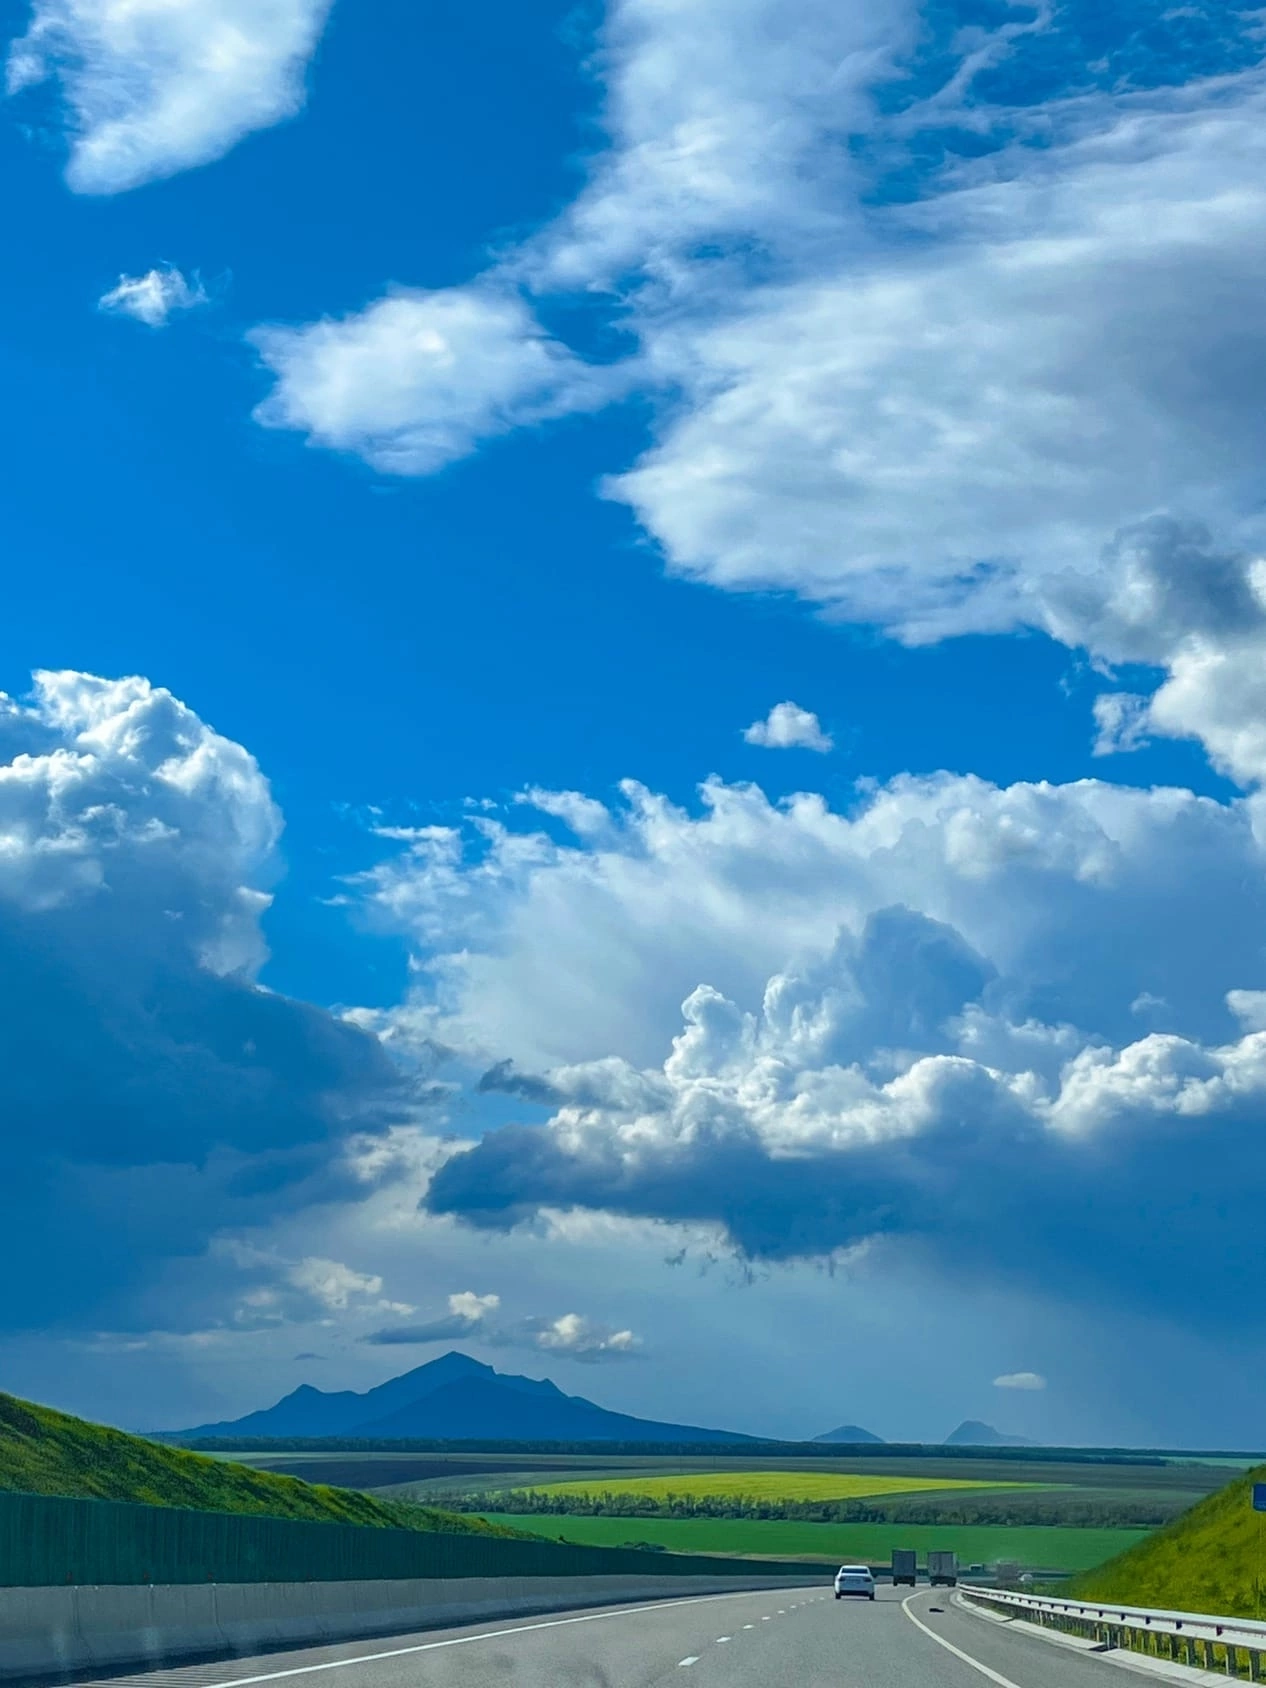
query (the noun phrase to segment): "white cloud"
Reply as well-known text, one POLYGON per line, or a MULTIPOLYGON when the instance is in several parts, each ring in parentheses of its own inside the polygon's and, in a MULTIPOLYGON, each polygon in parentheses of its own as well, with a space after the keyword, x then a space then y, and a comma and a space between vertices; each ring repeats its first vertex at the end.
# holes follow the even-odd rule
POLYGON ((641 1345, 640 1340, 630 1329, 614 1330, 571 1312, 558 1318, 539 1331, 536 1337, 537 1346, 550 1352, 581 1360, 631 1356, 641 1345))
MULTIPOLYGON (((385 473, 427 474, 497 433, 606 403, 638 381, 656 387, 679 374, 634 356, 616 369, 594 370, 546 337, 518 291, 541 296, 622 288, 632 275, 663 300, 724 280, 731 258, 821 239, 840 225, 845 182, 857 178, 839 137, 869 120, 872 76, 889 54, 917 37, 917 9, 906 0, 855 8, 802 0, 790 9, 767 0, 695 1, 666 7, 657 0, 615 0, 597 53, 609 87, 605 123, 612 145, 594 164, 589 185, 558 220, 467 286, 429 294, 390 294, 355 316, 277 335, 261 329, 257 337, 279 386, 256 414, 265 424, 300 429, 318 444, 358 453, 385 473), (454 334, 467 368, 451 376, 433 348, 454 334), (832 160, 825 171, 812 164, 813 149, 826 139, 832 160), (700 246, 714 256, 696 264, 700 246)), ((843 218, 852 232, 860 220, 855 205, 843 218)))
POLYGON ((858 941, 870 917, 899 904, 948 926, 1010 981, 1015 1023, 1069 1024, 1111 1041, 1132 1041, 1139 1028, 1128 1007, 1144 991, 1171 1003, 1177 1020, 1214 1039, 1232 1030, 1223 993, 1254 986, 1260 959, 1250 934, 1265 906, 1252 802, 1222 805, 1177 789, 1131 790, 1096 781, 997 787, 973 777, 939 776, 895 779, 843 814, 812 793, 774 804, 755 787, 706 783, 697 816, 629 781, 603 835, 588 844, 562 845, 540 833, 513 833, 483 819, 467 851, 459 833, 428 841, 381 865, 361 886, 379 918, 411 936, 435 986, 428 1031, 442 1042, 472 1043, 530 1073, 618 1054, 641 1069, 655 1063, 680 1024, 680 1004, 703 981, 733 1000, 759 1001, 771 976, 833 953, 840 931, 858 941))
POLYGON ((578 1208, 689 1225, 721 1225, 750 1257, 823 1256, 877 1237, 915 1259, 930 1251, 952 1274, 1009 1272, 1030 1286, 1056 1272, 1070 1296, 1096 1293, 1109 1280, 1137 1307, 1163 1290, 1176 1317, 1208 1291, 1197 1233, 1230 1163, 1246 1211, 1266 1190, 1266 1174, 1249 1123, 1266 1100, 1265 1034, 1240 1031, 1231 1009, 1250 1019, 1264 981, 1256 934, 1266 902, 1255 798, 1221 804, 1176 789, 1133 790, 1095 781, 997 786, 945 774, 878 787, 843 815, 808 793, 771 805, 755 787, 704 786, 702 813, 690 814, 632 784, 589 838, 564 846, 540 834, 510 834, 482 816, 469 858, 455 832, 413 848, 364 881, 377 914, 414 934, 429 990, 410 1011, 429 1015, 430 1035, 492 1058, 481 1087, 548 1104, 547 1126, 503 1126, 435 1171, 430 1206, 487 1229, 578 1208), (1139 1194, 1126 1217, 1111 1195, 1124 1180, 1139 1194), (1152 1032, 1139 1036, 1138 1004, 1148 1001, 1152 1032))
POLYGON ((613 483, 682 572, 732 590, 780 587, 915 639, 1042 618, 1030 595, 1052 569, 1088 568, 1113 531, 1161 509, 1233 525, 1250 518, 1259 429, 1239 369, 1266 350, 1252 307, 1254 234, 1263 214, 1261 93, 1254 82, 1209 97, 1091 106, 1097 122, 1045 149, 1021 148, 928 200, 878 213, 874 242, 847 245, 800 277, 735 292, 698 319, 646 321, 652 363, 684 387, 655 448, 613 483))
POLYGON ((940 88, 911 68, 923 23, 910 4, 842 8, 817 0, 749 0, 720 10, 710 1, 612 0, 596 60, 606 81, 606 141, 573 205, 468 287, 406 298, 463 319, 490 299, 517 303, 487 331, 499 368, 436 387, 428 358, 417 359, 394 296, 337 325, 317 324, 276 343, 278 387, 259 415, 394 472, 426 473, 491 436, 641 384, 658 403, 655 444, 605 489, 631 506, 674 570, 732 591, 780 589, 913 641, 1030 624, 1090 650, 1098 661, 1157 661, 1169 676, 1147 705, 1113 692, 1098 704, 1098 752, 1124 751, 1153 736, 1198 736, 1231 777, 1256 779, 1266 765, 1263 700, 1258 642, 1224 623, 1195 635, 1181 624, 1183 551, 1195 550, 1212 589, 1219 547, 1191 537, 1202 522, 1232 559, 1265 541, 1256 487, 1263 435, 1252 374, 1266 355, 1257 297, 1257 233, 1266 212, 1264 90, 1257 70, 1155 89, 1118 81, 1022 109, 992 108, 981 94, 980 71, 1030 48, 1039 71, 1062 26, 1053 11, 958 37, 940 88), (581 373, 565 348, 543 352, 540 327, 522 299, 597 291, 619 298, 617 325, 638 347, 618 372, 581 373), (920 140, 959 126, 988 141, 979 158, 919 170, 920 140), (1079 601, 1101 572, 1113 573, 1122 591, 1088 616, 1079 601), (1130 553, 1168 546, 1174 566, 1136 569, 1130 553), (904 190, 888 203, 876 183, 889 170, 904 190))
POLYGON ((604 403, 612 392, 610 375, 581 361, 539 327, 524 301, 506 288, 477 285, 432 292, 400 290, 355 315, 296 328, 258 327, 250 337, 278 382, 256 414, 266 426, 300 429, 316 443, 359 453, 384 473, 426 475, 467 454, 479 442, 519 427, 604 403))
POLYGON ((108 313, 129 316, 153 328, 164 328, 173 312, 195 308, 207 302, 207 293, 196 276, 191 283, 177 268, 163 265, 137 277, 121 276, 117 285, 101 297, 98 308, 108 313))
POLYGON ((1123 692, 1103 693, 1093 701, 1092 712, 1098 730, 1093 746, 1093 755, 1100 756, 1129 752, 1142 747, 1147 741, 1147 723, 1150 706, 1149 697, 1123 692))
POLYGON ((995 1387, 1012 1390, 1033 1391, 1041 1391, 1047 1388, 1047 1380, 1041 1375, 1028 1370, 997 1376, 993 1381, 995 1387))
POLYGON ((381 1296, 383 1281, 379 1275, 361 1273, 339 1262, 319 1257, 306 1257, 291 1268, 287 1274, 289 1283, 312 1297, 330 1311, 344 1311, 355 1298, 381 1296))
POLYGON ((800 748, 826 753, 833 749, 834 740, 822 730, 817 715, 788 700, 772 707, 766 719, 753 722, 743 732, 744 741, 752 745, 775 749, 800 748))
POLYGON ((591 1362, 626 1357, 640 1351, 641 1341, 630 1329, 618 1329, 575 1312, 551 1318, 534 1315, 498 1318, 503 1306, 501 1296, 465 1291, 448 1296, 448 1314, 419 1325, 393 1324, 371 1331, 363 1340, 375 1347, 411 1346, 467 1340, 491 1349, 520 1348, 545 1351, 576 1360, 591 1362))
POLYGON ((774 5, 770 0, 692 0, 668 6, 660 0, 617 0, 609 6, 598 58, 608 87, 604 119, 610 147, 594 162, 590 181, 572 206, 516 259, 542 290, 611 286, 631 273, 651 277, 658 296, 733 283, 726 262, 751 252, 790 251, 861 230, 856 195, 861 176, 839 139, 871 127, 873 86, 919 35, 918 7, 900 0, 848 7, 817 0, 774 5))
POLYGON ((478 1295, 470 1290, 449 1295, 448 1304, 450 1314, 478 1323, 500 1307, 501 1301, 497 1294, 478 1295))
POLYGON ((1266 783, 1266 564, 1255 552, 1216 546, 1208 532, 1196 524, 1155 517, 1122 532, 1104 552, 1096 570, 1053 575, 1043 586, 1043 613, 1051 630, 1066 643, 1083 646, 1108 663, 1143 663, 1163 671, 1160 685, 1150 697, 1111 693, 1095 701, 1100 749, 1133 749, 1149 736, 1199 739, 1215 766, 1244 787, 1266 783))
POLYGON ((34 0, 29 28, 9 51, 8 84, 11 94, 55 77, 65 96, 71 150, 66 179, 76 192, 104 194, 119 192, 221 157, 246 135, 298 113, 304 101, 304 71, 321 33, 331 0, 34 0))

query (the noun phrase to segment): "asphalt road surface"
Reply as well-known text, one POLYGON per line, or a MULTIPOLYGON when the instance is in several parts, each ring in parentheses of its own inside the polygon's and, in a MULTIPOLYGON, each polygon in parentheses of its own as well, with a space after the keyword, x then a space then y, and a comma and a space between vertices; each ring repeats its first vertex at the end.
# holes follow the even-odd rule
POLYGON ((836 1600, 829 1586, 698 1598, 468 1626, 240 1659, 76 1680, 112 1688, 326 1688, 743 1688, 985 1688, 1121 1688, 1131 1680, 1116 1665, 1024 1635, 957 1610, 945 1590, 908 1592, 881 1586, 876 1601, 836 1600))

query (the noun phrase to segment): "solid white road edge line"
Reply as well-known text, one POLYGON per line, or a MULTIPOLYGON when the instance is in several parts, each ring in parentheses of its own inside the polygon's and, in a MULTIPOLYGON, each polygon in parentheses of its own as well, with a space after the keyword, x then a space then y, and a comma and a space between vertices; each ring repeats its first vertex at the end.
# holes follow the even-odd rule
POLYGON ((205 1688, 250 1688, 256 1684, 344 1668, 404 1656, 558 1627, 594 1622, 682 1606, 749 1597, 759 1590, 747 1590, 715 1595, 691 1597, 645 1604, 633 1602, 619 1609, 549 1620, 383 1651, 347 1659, 329 1661, 205 1685, 205 1688))
POLYGON ((940 1635, 916 1616, 910 1609, 910 1603, 916 1596, 912 1594, 902 1601, 902 1609, 907 1618, 926 1635, 969 1666, 1002 1688, 1018 1688, 1013 1681, 974 1658, 940 1635))

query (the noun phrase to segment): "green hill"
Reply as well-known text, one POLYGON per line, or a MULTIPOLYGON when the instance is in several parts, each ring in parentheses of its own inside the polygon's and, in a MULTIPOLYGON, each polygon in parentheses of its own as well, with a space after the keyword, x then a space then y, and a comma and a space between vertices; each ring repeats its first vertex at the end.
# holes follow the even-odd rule
POLYGON ((381 1500, 361 1492, 302 1481, 166 1446, 0 1393, 0 1489, 38 1494, 106 1499, 164 1506, 370 1526, 510 1536, 522 1533, 487 1524, 481 1520, 399 1501, 381 1500))
POLYGON ((1266 1515, 1251 1510, 1252 1483, 1266 1481, 1266 1465, 1250 1470, 1132 1548, 1079 1578, 1072 1588, 1076 1596, 1142 1606, 1193 1611, 1229 1616, 1259 1616, 1266 1608, 1266 1515))

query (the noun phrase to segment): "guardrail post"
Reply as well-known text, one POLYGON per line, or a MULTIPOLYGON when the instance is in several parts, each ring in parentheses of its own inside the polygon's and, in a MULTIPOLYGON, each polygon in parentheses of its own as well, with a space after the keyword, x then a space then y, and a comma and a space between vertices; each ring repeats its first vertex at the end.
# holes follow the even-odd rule
POLYGON ((1225 1671, 1228 1676, 1239 1677, 1237 1648, 1228 1642, 1225 1647, 1225 1671))
POLYGON ((1255 1649, 1248 1650, 1249 1680, 1255 1683, 1262 1680, 1261 1670, 1262 1658, 1261 1652, 1255 1649))

